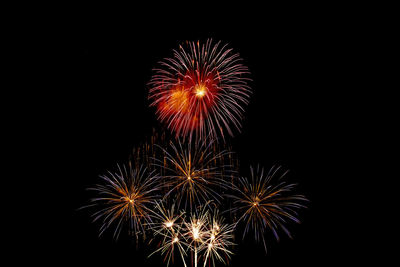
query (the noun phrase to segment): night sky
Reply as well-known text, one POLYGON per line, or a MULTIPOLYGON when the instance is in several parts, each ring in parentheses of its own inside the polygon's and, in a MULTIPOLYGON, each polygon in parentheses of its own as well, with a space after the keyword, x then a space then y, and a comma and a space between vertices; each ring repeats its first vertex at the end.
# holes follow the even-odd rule
POLYGON ((172 55, 172 50, 184 41, 204 41, 208 38, 223 41, 240 54, 251 73, 253 94, 246 110, 241 133, 236 132, 235 138, 228 138, 242 165, 259 164, 267 168, 278 165, 290 170, 288 181, 298 183, 297 192, 304 194, 310 201, 308 209, 300 211, 301 224, 288 224, 294 239, 283 236, 279 243, 268 235, 268 254, 261 245, 237 237, 230 266, 289 266, 307 264, 325 264, 333 261, 332 240, 340 235, 331 222, 331 194, 338 182, 332 177, 332 168, 340 166, 340 162, 331 152, 337 148, 335 112, 338 96, 336 76, 341 76, 340 66, 345 40, 338 38, 337 22, 326 19, 323 14, 282 9, 276 12, 269 10, 263 15, 241 14, 232 12, 203 14, 190 18, 176 14, 154 14, 150 11, 135 9, 131 12, 112 10, 102 6, 101 11, 87 7, 64 15, 62 23, 51 30, 57 37, 51 43, 51 62, 55 63, 54 90, 49 94, 52 99, 48 113, 54 111, 51 130, 47 134, 49 142, 53 147, 47 157, 52 166, 51 192, 59 201, 48 205, 50 218, 45 224, 46 246, 41 257, 70 265, 95 266, 165 266, 160 256, 146 257, 154 248, 140 244, 137 249, 135 242, 125 237, 116 242, 108 235, 98 238, 98 224, 92 224, 89 211, 77 209, 86 204, 91 195, 85 189, 100 181, 98 176, 128 159, 133 148, 151 136, 153 128, 162 129, 163 125, 157 121, 154 108, 149 108, 146 86, 158 61, 172 55))

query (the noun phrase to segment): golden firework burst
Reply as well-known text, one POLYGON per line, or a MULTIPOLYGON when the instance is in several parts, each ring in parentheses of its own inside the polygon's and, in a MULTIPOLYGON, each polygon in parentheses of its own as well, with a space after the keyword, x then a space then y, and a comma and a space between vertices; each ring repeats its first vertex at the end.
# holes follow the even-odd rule
POLYGON ((128 166, 123 165, 122 167, 118 166, 118 172, 113 173, 109 171, 107 175, 100 176, 104 182, 88 189, 94 191, 99 195, 91 200, 92 204, 90 206, 101 208, 93 214, 94 222, 99 220, 103 223, 100 228, 100 235, 112 225, 115 225, 114 236, 117 239, 123 227, 127 226, 131 234, 136 235, 145 234, 145 228, 151 221, 150 211, 153 202, 157 197, 157 192, 159 188, 156 181, 157 177, 154 172, 149 172, 146 167, 141 166, 138 168, 132 167, 131 161, 128 166))
POLYGON ((262 241, 266 250, 265 233, 267 229, 271 230, 276 239, 279 240, 278 230, 281 229, 289 236, 291 236, 289 231, 286 227, 287 220, 299 223, 297 216, 297 209, 304 208, 304 204, 307 200, 303 195, 295 194, 292 192, 296 184, 289 184, 282 180, 288 171, 282 173, 278 176, 281 167, 272 167, 266 175, 264 169, 257 166, 256 170, 250 167, 250 178, 240 178, 238 184, 235 188, 235 194, 232 196, 234 200, 234 206, 233 211, 238 213, 239 216, 238 223, 244 222, 244 236, 251 229, 254 233, 256 241, 262 241))

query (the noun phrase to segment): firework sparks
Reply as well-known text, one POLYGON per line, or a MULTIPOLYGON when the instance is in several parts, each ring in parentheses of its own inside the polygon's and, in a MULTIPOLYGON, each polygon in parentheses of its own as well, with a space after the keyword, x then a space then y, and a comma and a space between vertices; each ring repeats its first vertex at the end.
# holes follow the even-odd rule
POLYGON ((155 234, 161 234, 171 230, 172 232, 176 227, 180 227, 182 218, 184 214, 183 210, 179 212, 175 209, 175 204, 172 204, 168 210, 162 201, 157 201, 154 208, 151 212, 152 221, 151 224, 151 228, 155 234))
POLYGON ((205 239, 207 235, 208 210, 206 209, 208 206, 208 202, 207 205, 201 206, 192 214, 191 213, 190 221, 183 224, 186 226, 186 234, 189 241, 189 249, 193 252, 194 256, 194 266, 197 267, 198 263, 198 255, 200 251, 204 248, 205 243, 205 239))
POLYGON ((133 168, 131 162, 127 168, 124 164, 122 168, 118 165, 118 172, 114 173, 110 172, 106 175, 100 176, 104 183, 88 189, 97 192, 98 197, 91 199, 92 205, 101 209, 93 213, 94 221, 102 220, 102 224, 100 231, 100 235, 113 224, 116 224, 113 237, 117 239, 125 223, 129 227, 129 231, 136 235, 145 234, 145 226, 151 222, 151 218, 149 213, 152 203, 157 197, 156 193, 159 188, 156 182, 157 176, 152 172, 148 172, 146 168, 142 166, 139 168, 133 168))
POLYGON ((163 255, 165 255, 164 259, 167 263, 167 267, 174 259, 175 251, 179 251, 178 252, 181 258, 185 267, 187 266, 185 259, 187 253, 185 249, 188 245, 185 237, 182 233, 182 226, 181 217, 182 213, 179 215, 174 215, 174 207, 171 208, 171 210, 165 210, 164 206, 159 203, 157 206, 157 211, 160 212, 156 217, 161 220, 157 223, 153 224, 153 228, 155 235, 160 235, 162 238, 159 248, 149 255, 149 257, 156 253, 160 252, 163 255))
POLYGON ((178 50, 174 50, 174 58, 168 58, 160 63, 161 67, 156 70, 150 82, 149 98, 152 106, 156 106, 158 119, 166 123, 168 127, 178 136, 201 139, 209 135, 215 138, 219 133, 224 139, 224 130, 233 137, 233 129, 240 130, 244 110, 243 106, 248 104, 251 91, 247 83, 248 68, 241 64, 242 59, 220 42, 213 44, 211 39, 202 44, 188 41, 185 47, 180 46, 178 50))
POLYGON ((166 255, 165 259, 168 265, 173 257, 174 249, 177 247, 185 267, 188 261, 187 256, 190 251, 192 266, 197 267, 202 258, 204 261, 204 267, 211 264, 215 265, 217 260, 226 264, 224 257, 227 258, 233 253, 228 248, 234 245, 232 241, 234 225, 224 223, 224 219, 219 214, 218 210, 211 208, 211 201, 191 212, 188 221, 182 212, 178 215, 173 215, 173 206, 170 211, 165 210, 164 206, 159 204, 156 210, 157 215, 156 217, 161 219, 159 222, 160 226, 155 229, 155 233, 163 237, 159 248, 150 255, 159 252, 166 255), (166 224, 173 221, 171 226, 166 224))
POLYGON ((233 173, 230 164, 226 158, 230 153, 227 151, 217 151, 213 141, 183 144, 179 141, 176 146, 172 141, 168 149, 161 148, 166 159, 158 160, 159 164, 168 174, 161 178, 166 185, 167 191, 164 197, 165 199, 172 193, 176 194, 176 200, 179 207, 183 206, 193 208, 194 206, 203 204, 210 200, 214 200, 218 201, 221 197, 219 193, 220 189, 225 189, 232 185, 228 181, 233 173))
POLYGON ((187 230, 186 235, 188 236, 188 240, 190 240, 189 246, 190 244, 191 248, 194 248, 201 246, 201 248, 204 244, 207 236, 207 227, 209 215, 209 211, 207 210, 208 204, 207 205, 201 206, 196 209, 194 213, 191 214, 190 219, 188 222, 184 222, 184 224, 187 230))
POLYGON ((292 221, 299 223, 296 210, 300 208, 305 208, 304 204, 307 200, 303 195, 293 194, 292 191, 296 184, 288 184, 281 179, 286 175, 287 171, 279 176, 277 174, 281 167, 273 167, 265 176, 264 169, 258 167, 255 171, 251 166, 251 179, 243 178, 239 179, 239 184, 235 190, 237 194, 233 195, 235 208, 233 210, 239 213, 240 218, 237 222, 244 221, 245 223, 244 237, 250 228, 254 233, 256 241, 262 240, 266 250, 265 235, 265 230, 270 229, 277 240, 279 240, 278 230, 281 229, 291 238, 290 232, 285 225, 288 221, 292 221))
POLYGON ((209 221, 207 233, 207 240, 205 241, 206 247, 205 245, 204 266, 205 267, 207 263, 212 263, 214 267, 217 260, 225 264, 227 263, 223 256, 229 260, 231 254, 234 254, 228 249, 235 244, 232 242, 233 238, 234 225, 224 223, 224 218, 220 216, 218 210, 215 210, 209 217, 209 221))
MULTIPOLYGON (((149 171, 153 170, 154 163, 153 160, 156 156, 158 150, 155 144, 161 143, 165 143, 165 132, 158 132, 154 127, 152 130, 152 134, 150 138, 146 138, 145 141, 134 147, 131 154, 129 158, 135 168, 140 168, 141 164, 147 167, 149 171)), ((159 175, 163 175, 162 169, 157 169, 159 175)))

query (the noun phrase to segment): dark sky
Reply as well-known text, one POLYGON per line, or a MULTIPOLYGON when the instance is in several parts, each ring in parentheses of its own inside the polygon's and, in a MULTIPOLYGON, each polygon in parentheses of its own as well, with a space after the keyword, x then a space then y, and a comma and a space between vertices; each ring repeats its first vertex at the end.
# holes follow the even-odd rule
POLYGON ((344 74, 342 68, 348 32, 344 33, 340 20, 334 16, 295 8, 253 13, 226 12, 182 16, 178 13, 154 14, 136 9, 119 11, 86 7, 64 15, 62 22, 51 30, 57 37, 48 44, 55 70, 54 89, 51 93, 50 109, 55 111, 51 120, 53 124, 48 140, 54 146, 48 156, 55 170, 52 184, 58 189, 51 192, 60 201, 49 207, 52 220, 46 222, 46 248, 47 260, 86 266, 164 266, 159 255, 146 260, 150 248, 141 246, 138 250, 135 244, 128 240, 113 241, 110 236, 99 238, 97 225, 91 224, 88 212, 76 210, 87 202, 89 195, 85 189, 98 181, 98 175, 128 159, 131 150, 151 135, 153 127, 163 128, 148 105, 146 85, 158 60, 171 55, 173 49, 186 40, 222 40, 239 53, 250 70, 254 94, 246 111, 241 133, 230 140, 243 165, 258 163, 268 168, 277 163, 291 170, 289 177, 290 181, 299 183, 298 190, 310 199, 309 209, 300 212, 301 225, 290 225, 294 239, 284 238, 278 243, 270 238, 268 255, 264 252, 262 246, 238 239, 230 266, 284 266, 316 264, 323 266, 337 258, 332 249, 334 241, 342 235, 332 222, 334 201, 331 197, 339 183, 332 173, 334 168, 340 168, 341 162, 332 152, 339 150, 341 129, 337 127, 337 100, 346 94, 338 88, 340 83, 336 78, 344 74))

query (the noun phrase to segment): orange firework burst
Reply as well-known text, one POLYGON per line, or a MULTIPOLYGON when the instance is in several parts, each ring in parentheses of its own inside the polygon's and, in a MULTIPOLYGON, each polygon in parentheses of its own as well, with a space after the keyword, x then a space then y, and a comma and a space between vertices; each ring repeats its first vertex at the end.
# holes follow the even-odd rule
POLYGON ((229 160, 231 153, 225 150, 221 151, 217 150, 216 141, 210 140, 207 142, 201 141, 192 143, 182 144, 179 140, 176 146, 173 141, 167 149, 161 148, 165 157, 162 159, 156 159, 156 164, 164 170, 166 174, 161 177, 161 181, 167 191, 163 198, 167 198, 173 193, 178 207, 188 208, 193 209, 196 205, 200 205, 212 200, 219 201, 221 198, 220 194, 221 190, 231 187, 230 178, 235 174, 229 160))
POLYGON ((162 121, 178 136, 201 139, 207 136, 216 137, 219 133, 223 138, 225 129, 232 137, 234 128, 240 130, 241 124, 240 122, 244 111, 243 106, 248 104, 249 97, 251 92, 247 83, 249 79, 245 77, 249 73, 247 67, 241 64, 241 59, 238 54, 233 54, 231 49, 227 49, 226 45, 221 46, 220 42, 213 44, 211 40, 207 40, 204 44, 188 42, 185 48, 180 46, 178 51, 174 49, 174 58, 168 58, 161 62, 161 68, 155 69, 155 73, 149 83, 149 98, 152 106, 157 106, 157 117, 162 121))
POLYGON ((156 193, 158 189, 154 172, 149 172, 143 166, 134 169, 130 162, 128 168, 124 165, 121 169, 118 165, 118 173, 113 173, 109 172, 108 175, 100 176, 103 180, 105 184, 99 184, 95 187, 89 189, 96 191, 99 196, 91 199, 92 205, 101 209, 93 214, 94 221, 102 220, 102 225, 100 229, 100 235, 113 224, 115 224, 114 239, 118 237, 124 225, 128 226, 130 232, 137 236, 145 233, 145 227, 151 220, 150 212, 152 203, 157 197, 156 193))
POLYGON ((277 240, 279 240, 278 229, 282 229, 290 238, 290 233, 286 227, 287 220, 299 223, 299 220, 296 218, 297 214, 296 209, 305 208, 304 202, 308 200, 302 195, 293 194, 292 191, 296 184, 288 184, 281 179, 286 175, 287 171, 282 174, 275 180, 280 167, 273 167, 265 176, 264 169, 258 167, 255 171, 251 166, 251 179, 245 178, 239 179, 239 184, 235 187, 236 194, 232 196, 235 199, 234 204, 234 211, 238 212, 240 217, 237 222, 244 221, 245 225, 244 236, 250 228, 254 233, 256 241, 262 240, 266 250, 265 235, 265 230, 270 229, 277 240))

